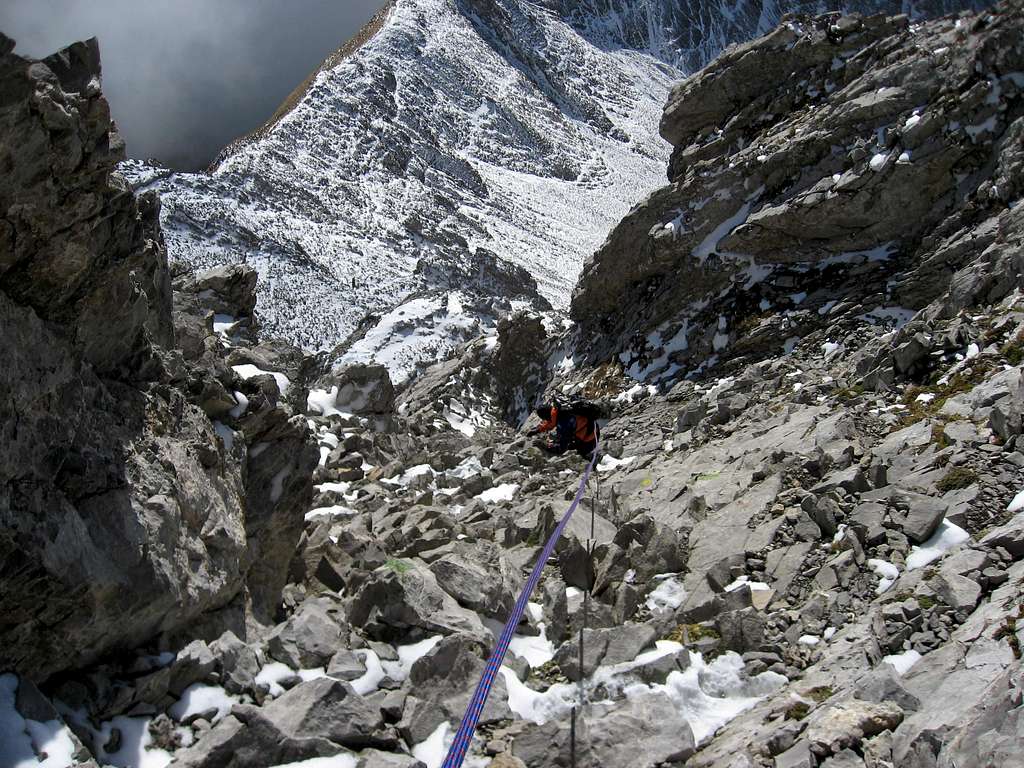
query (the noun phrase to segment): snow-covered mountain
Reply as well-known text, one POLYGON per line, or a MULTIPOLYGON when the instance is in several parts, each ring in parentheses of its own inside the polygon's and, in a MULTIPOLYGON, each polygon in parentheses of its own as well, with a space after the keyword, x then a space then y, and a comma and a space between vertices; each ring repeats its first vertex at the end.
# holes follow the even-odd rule
MULTIPOLYGON (((135 186, 159 188, 163 199, 163 222, 171 257, 201 267, 244 261, 258 268, 261 278, 259 311, 267 330, 311 349, 335 349, 335 358, 385 360, 399 379, 409 374, 418 360, 436 360, 464 338, 476 334, 514 300, 565 307, 582 264, 629 208, 662 183, 670 147, 658 135, 657 125, 671 83, 701 65, 728 44, 767 31, 786 10, 826 10, 832 3, 670 0, 545 0, 394 0, 353 43, 330 58, 277 121, 229 148, 210 174, 178 174, 133 162, 124 169, 135 186)), ((845 4, 861 10, 900 9, 901 3, 870 1, 845 4)), ((903 10, 934 12, 963 4, 941 1, 903 10)))

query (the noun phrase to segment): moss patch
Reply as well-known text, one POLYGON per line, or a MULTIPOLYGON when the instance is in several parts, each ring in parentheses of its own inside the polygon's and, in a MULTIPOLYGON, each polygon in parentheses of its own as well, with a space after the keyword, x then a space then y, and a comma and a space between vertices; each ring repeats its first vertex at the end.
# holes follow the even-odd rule
POLYGON ((934 383, 923 387, 913 386, 908 388, 903 395, 903 403, 907 406, 908 412, 899 423, 901 427, 910 426, 924 419, 935 416, 950 398, 971 390, 978 384, 984 381, 987 375, 992 369, 992 364, 986 361, 976 361, 972 367, 957 374, 944 384, 934 383), (922 394, 930 394, 934 396, 929 402, 919 402, 917 398, 922 394))
POLYGON ((1017 334, 1015 338, 1003 345, 1000 352, 1009 364, 1015 366, 1020 365, 1024 360, 1024 330, 1017 334))
POLYGON ((786 719, 799 721, 804 719, 810 711, 810 706, 806 702, 800 701, 796 701, 787 707, 785 714, 786 719))
POLYGON ((807 691, 805 695, 817 703, 821 703, 832 697, 834 694, 834 690, 828 686, 818 686, 807 691))
POLYGON ((996 640, 1006 639, 1016 660, 1022 659, 1022 649, 1017 634, 1018 625, 1021 620, 1024 620, 1024 603, 1018 609, 1016 615, 1011 614, 1006 617, 1002 626, 999 627, 993 635, 996 640))
POLYGON ((413 565, 407 561, 393 558, 386 561, 384 567, 400 575, 408 572, 413 569, 413 565))
POLYGON ((683 644, 688 641, 695 642, 704 639, 712 639, 717 640, 721 639, 721 635, 713 627, 695 623, 690 624, 680 624, 668 635, 664 639, 683 644))
POLYGON ((973 470, 966 467, 952 467, 947 473, 936 485, 937 489, 943 493, 953 490, 966 488, 978 481, 978 474, 973 470))

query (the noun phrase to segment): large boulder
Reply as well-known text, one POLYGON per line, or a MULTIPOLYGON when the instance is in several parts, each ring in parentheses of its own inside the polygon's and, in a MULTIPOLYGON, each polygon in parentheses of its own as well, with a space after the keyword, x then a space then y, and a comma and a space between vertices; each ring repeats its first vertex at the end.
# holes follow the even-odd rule
POLYGON ((348 608, 348 620, 352 625, 361 627, 372 636, 384 640, 405 639, 411 634, 468 634, 490 647, 494 637, 485 628, 476 614, 462 607, 440 587, 434 574, 418 560, 394 560, 374 571, 366 582, 353 597, 348 608))
POLYGON ((194 746, 176 754, 176 764, 186 768, 217 768, 230 767, 266 768, 287 763, 339 754, 345 749, 351 750, 388 745, 394 741, 381 732, 383 721, 380 711, 354 692, 347 683, 326 678, 321 678, 300 684, 263 708, 247 705, 237 706, 194 746))
POLYGON ((375 365, 353 364, 339 369, 320 380, 317 388, 318 392, 309 399, 309 411, 315 415, 327 415, 336 411, 359 415, 385 415, 394 411, 395 399, 395 391, 387 369, 383 366, 375 365))
POLYGON ((293 616, 273 630, 267 640, 269 653, 272 657, 296 670, 325 667, 342 645, 344 624, 341 607, 328 597, 304 601, 293 616))
POLYGON ((461 605, 482 615, 499 620, 505 619, 510 612, 521 587, 522 580, 503 553, 501 548, 492 542, 481 542, 471 545, 458 543, 454 552, 447 553, 431 563, 429 567, 441 588, 456 599, 461 605))

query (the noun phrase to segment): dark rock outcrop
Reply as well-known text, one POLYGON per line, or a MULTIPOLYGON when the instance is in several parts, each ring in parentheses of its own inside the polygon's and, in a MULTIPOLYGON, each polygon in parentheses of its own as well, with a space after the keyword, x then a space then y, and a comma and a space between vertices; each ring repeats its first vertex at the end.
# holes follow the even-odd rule
MULTIPOLYGON (((159 224, 159 203, 154 195, 134 196, 113 169, 124 153, 101 91, 97 41, 77 44, 41 62, 14 55, 12 41, 0 35, 0 265, 0 573, 0 665, 42 679, 59 670, 83 666, 115 648, 135 647, 160 632, 174 632, 246 591, 258 616, 270 618, 276 608, 289 560, 300 535, 315 455, 305 423, 269 401, 243 411, 234 393, 243 384, 222 359, 223 347, 206 312, 252 313, 254 280, 245 275, 230 297, 231 307, 206 307, 197 325, 173 307, 171 277, 159 224), (177 348, 176 334, 189 344, 177 348)), ((198 281, 194 305, 200 306, 226 282, 211 274, 198 281)))
MULTIPOLYGON (((1021 5, 1012 1, 999 4, 986 16, 943 19, 912 27, 904 16, 796 17, 767 36, 731 49, 673 90, 661 123, 662 135, 675 146, 669 173, 672 184, 653 193, 629 214, 585 267, 571 307, 599 361, 617 353, 645 379, 695 369, 705 360, 758 359, 777 354, 784 344, 843 322, 884 322, 895 308, 917 311, 935 300, 927 319, 949 318, 971 305, 996 303, 1019 285, 1021 210, 1008 204, 1020 196, 1021 133, 1024 86, 1021 5)), ((908 328, 890 346, 904 351, 897 365, 919 380, 926 372, 902 345, 923 329, 908 328)))

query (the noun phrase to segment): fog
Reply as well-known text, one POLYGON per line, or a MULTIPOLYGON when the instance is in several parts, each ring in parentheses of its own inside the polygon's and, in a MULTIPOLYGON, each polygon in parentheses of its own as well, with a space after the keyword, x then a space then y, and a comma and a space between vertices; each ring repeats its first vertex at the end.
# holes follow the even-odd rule
POLYGON ((41 58, 77 40, 98 36, 103 60, 104 90, 131 157, 153 158, 178 169, 204 169, 227 143, 264 123, 291 92, 332 52, 341 46, 384 4, 382 0, 4 0, 0 4, 0 30, 17 41, 18 54, 41 58))

